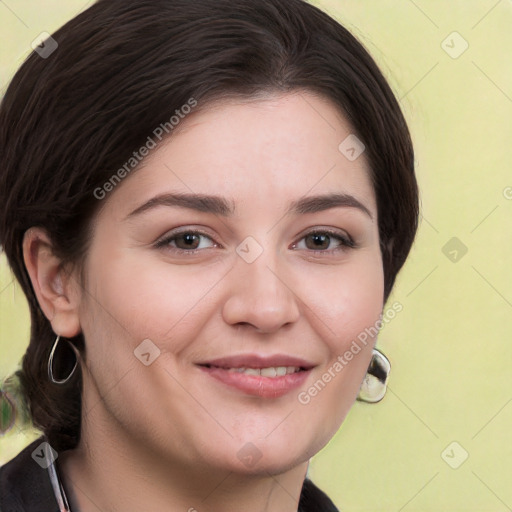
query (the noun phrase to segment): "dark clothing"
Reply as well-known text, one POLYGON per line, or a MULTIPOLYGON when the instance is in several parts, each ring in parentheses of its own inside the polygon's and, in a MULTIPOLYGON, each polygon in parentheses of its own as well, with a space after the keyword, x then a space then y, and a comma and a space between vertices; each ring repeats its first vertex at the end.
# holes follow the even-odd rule
POLYGON ((50 480, 48 469, 44 469, 33 460, 31 454, 44 439, 40 438, 27 447, 8 463, 0 468, 0 512, 60 512, 58 507, 50 480))
MULTIPOLYGON (((58 506, 51 483, 48 469, 42 468, 32 457, 32 453, 45 439, 39 438, 22 451, 12 460, 0 468, 0 512, 59 512, 58 506)), ((302 489, 299 505, 299 512, 338 512, 332 501, 307 478, 302 489)))

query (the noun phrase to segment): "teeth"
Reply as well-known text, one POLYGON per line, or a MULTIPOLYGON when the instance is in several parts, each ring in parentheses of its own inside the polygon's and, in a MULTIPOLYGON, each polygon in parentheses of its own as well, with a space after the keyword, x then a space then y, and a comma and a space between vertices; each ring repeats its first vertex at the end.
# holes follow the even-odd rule
POLYGON ((256 368, 248 368, 244 367, 238 368, 229 368, 228 371, 231 372, 243 373, 249 375, 261 376, 273 378, 295 373, 301 370, 299 367, 288 366, 288 367, 280 366, 282 367, 270 367, 258 369, 256 368))
POLYGON ((277 369, 273 367, 268 367, 270 368, 264 368, 260 370, 260 372, 261 376, 268 377, 276 377, 277 375, 277 369))

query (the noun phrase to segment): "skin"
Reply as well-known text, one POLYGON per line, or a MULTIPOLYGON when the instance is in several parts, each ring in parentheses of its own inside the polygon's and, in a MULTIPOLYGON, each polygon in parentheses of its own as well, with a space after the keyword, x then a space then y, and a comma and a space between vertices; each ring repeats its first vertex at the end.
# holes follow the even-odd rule
POLYGON ((67 270, 53 253, 47 234, 34 227, 24 237, 25 261, 40 303, 55 332, 66 338, 84 332, 87 356, 81 360, 84 384, 82 435, 76 450, 59 454, 58 462, 73 509, 83 511, 238 511, 242 502, 244 511, 295 511, 309 459, 333 437, 354 401, 369 364, 374 338, 306 405, 296 397, 324 375, 364 329, 375 324, 383 309, 383 272, 379 244, 376 202, 364 154, 350 162, 337 148, 353 130, 331 102, 305 91, 250 101, 225 101, 190 115, 173 137, 160 144, 104 201, 95 221, 92 240, 83 268, 85 279, 82 283, 76 268, 67 270), (251 396, 215 380, 195 363, 229 355, 244 354, 287 354, 302 358, 315 365, 304 385, 278 398, 251 396), (224 216, 183 207, 161 205, 131 216, 131 212, 161 193, 215 194, 234 204, 234 215, 224 216), (286 213, 289 203, 305 197, 337 193, 352 195, 369 211, 341 205, 313 213, 286 213), (156 244, 179 229, 204 232, 194 253, 178 238, 156 248, 156 244), (308 234, 328 229, 355 240, 355 247, 345 247, 334 235, 319 250, 308 234), (152 364, 144 366, 133 352, 147 338, 162 351, 152 364), (251 264, 238 255, 235 248, 250 235, 263 250, 251 264), (237 453, 251 442, 261 457, 254 465, 245 465, 237 453))

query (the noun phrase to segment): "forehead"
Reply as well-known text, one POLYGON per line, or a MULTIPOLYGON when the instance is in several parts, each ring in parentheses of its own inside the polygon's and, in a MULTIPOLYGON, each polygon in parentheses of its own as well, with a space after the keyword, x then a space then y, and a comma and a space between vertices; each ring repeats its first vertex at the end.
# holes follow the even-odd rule
POLYGON ((119 186, 111 198, 112 206, 121 213, 129 211, 155 195, 171 191, 186 193, 222 195, 234 203, 236 209, 252 204, 267 210, 270 202, 277 210, 285 203, 303 196, 330 193, 348 193, 363 199, 370 210, 376 210, 374 193, 364 152, 357 159, 347 158, 347 153, 343 151, 347 137, 354 137, 352 128, 336 106, 327 99, 305 92, 301 92, 248 101, 228 100, 211 104, 186 118, 172 137, 163 140, 144 160, 141 166, 119 186))

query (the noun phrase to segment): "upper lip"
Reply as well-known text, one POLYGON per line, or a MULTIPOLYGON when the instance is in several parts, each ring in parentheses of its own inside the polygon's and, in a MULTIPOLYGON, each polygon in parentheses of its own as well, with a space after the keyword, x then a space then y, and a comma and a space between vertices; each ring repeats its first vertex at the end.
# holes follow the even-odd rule
POLYGON ((304 359, 282 354, 269 355, 249 354, 238 355, 218 358, 198 363, 197 364, 201 366, 214 366, 224 368, 253 368, 258 369, 272 367, 298 367, 305 370, 309 370, 316 365, 304 359))

